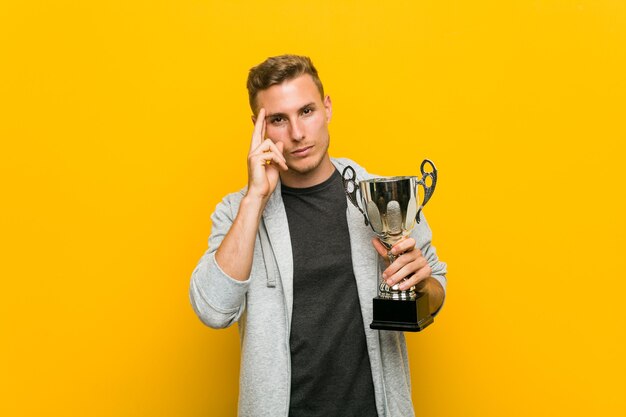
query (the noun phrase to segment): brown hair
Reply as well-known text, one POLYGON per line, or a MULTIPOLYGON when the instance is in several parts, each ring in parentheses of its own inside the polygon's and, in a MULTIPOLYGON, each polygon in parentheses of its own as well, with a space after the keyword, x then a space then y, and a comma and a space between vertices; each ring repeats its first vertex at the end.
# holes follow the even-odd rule
POLYGON ((260 64, 250 69, 247 81, 247 85, 250 107, 256 115, 256 98, 259 91, 265 90, 274 85, 281 84, 282 82, 296 78, 303 74, 309 74, 312 78, 318 89, 322 98, 324 97, 324 91, 322 83, 318 76, 317 71, 309 57, 296 55, 282 55, 280 56, 270 57, 260 64))

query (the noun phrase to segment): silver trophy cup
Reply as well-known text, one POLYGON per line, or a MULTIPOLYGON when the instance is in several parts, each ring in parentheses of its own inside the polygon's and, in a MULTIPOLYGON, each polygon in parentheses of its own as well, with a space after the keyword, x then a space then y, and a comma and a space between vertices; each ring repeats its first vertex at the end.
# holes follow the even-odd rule
MULTIPOLYGON (((431 160, 424 160, 420 166, 421 180, 413 176, 378 178, 357 182, 355 171, 350 165, 345 168, 342 175, 345 191, 352 204, 358 208, 364 217, 366 225, 370 225, 383 245, 389 250, 400 240, 410 234, 416 224, 420 222, 420 216, 422 209, 432 196, 437 182, 437 171, 431 160), (423 190, 421 199, 419 194, 420 186, 423 190)), ((412 331, 422 330, 433 321, 429 311, 428 298, 415 291, 415 287, 400 291, 397 284, 390 288, 380 276, 377 296, 374 300, 374 319, 370 327, 376 329, 412 331)), ((397 258, 388 252, 390 263, 397 258)))

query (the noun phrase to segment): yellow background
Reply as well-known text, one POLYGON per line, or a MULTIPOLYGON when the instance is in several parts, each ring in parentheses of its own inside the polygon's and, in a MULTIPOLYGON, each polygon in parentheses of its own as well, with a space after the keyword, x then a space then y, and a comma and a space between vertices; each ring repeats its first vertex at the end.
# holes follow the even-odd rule
POLYGON ((244 85, 248 69, 268 56, 287 52, 311 55, 334 102, 331 155, 350 157, 382 175, 417 174, 420 160, 427 157, 435 161, 441 174, 436 194, 426 210, 440 256, 450 265, 446 308, 426 332, 408 335, 416 411, 421 416, 626 416, 626 265, 625 260, 626 2, 615 0, 475 0, 263 2, 181 0, 159 1, 63 1, 3 1, 0 8, 0 168, 1 187, 0 416, 224 416, 235 415, 239 348, 236 327, 223 331, 208 330, 193 314, 187 294, 190 273, 206 247, 211 212, 223 195, 246 184, 245 157, 252 128, 244 85))

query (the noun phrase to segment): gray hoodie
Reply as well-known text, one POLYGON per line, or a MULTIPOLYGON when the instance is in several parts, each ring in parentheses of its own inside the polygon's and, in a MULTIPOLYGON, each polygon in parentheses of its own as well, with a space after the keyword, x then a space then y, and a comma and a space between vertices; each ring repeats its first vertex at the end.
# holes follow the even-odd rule
MULTIPOLYGON (((246 189, 226 196, 212 215, 212 229, 208 249, 193 272, 190 285, 190 299, 195 312, 206 325, 215 328, 225 328, 238 321, 241 341, 241 366, 239 398, 239 417, 288 417, 291 378, 289 338, 293 298, 293 263, 288 224, 279 184, 269 199, 263 214, 256 240, 251 275, 246 281, 238 281, 228 276, 215 261, 215 252, 232 224, 246 189)), ((411 395, 409 368, 405 339, 402 332, 373 330, 368 327, 372 319, 372 300, 377 294, 378 280, 382 270, 381 259, 370 242, 375 233, 364 222, 363 215, 349 201, 347 211, 353 265, 361 307, 379 417, 403 417, 414 416, 411 395)), ((434 277, 446 288, 446 265, 438 260, 435 250, 431 245, 431 232, 424 218, 413 230, 412 236, 428 261, 434 277)), ((352 161, 345 159, 331 159, 340 173, 348 163, 355 169, 358 181, 374 177, 352 161)))

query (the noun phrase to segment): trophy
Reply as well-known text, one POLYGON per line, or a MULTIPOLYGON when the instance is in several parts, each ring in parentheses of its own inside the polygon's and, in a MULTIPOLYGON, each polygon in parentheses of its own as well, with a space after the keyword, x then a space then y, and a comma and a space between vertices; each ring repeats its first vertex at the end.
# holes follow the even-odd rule
MULTIPOLYGON (((342 172, 344 189, 350 201, 363 214, 366 225, 370 225, 380 241, 387 248, 390 262, 398 258, 389 252, 392 246, 410 233, 416 224, 420 222, 420 213, 433 194, 437 180, 437 171, 432 161, 425 159, 420 166, 422 179, 413 176, 378 178, 357 182, 355 170, 349 165, 342 172), (418 207, 418 185, 423 188, 422 200, 418 207)), ((433 322, 433 317, 431 316, 427 294, 416 292, 415 286, 400 291, 398 283, 390 288, 380 276, 377 297, 373 299, 373 320, 369 328, 383 330, 420 331, 433 322)))

